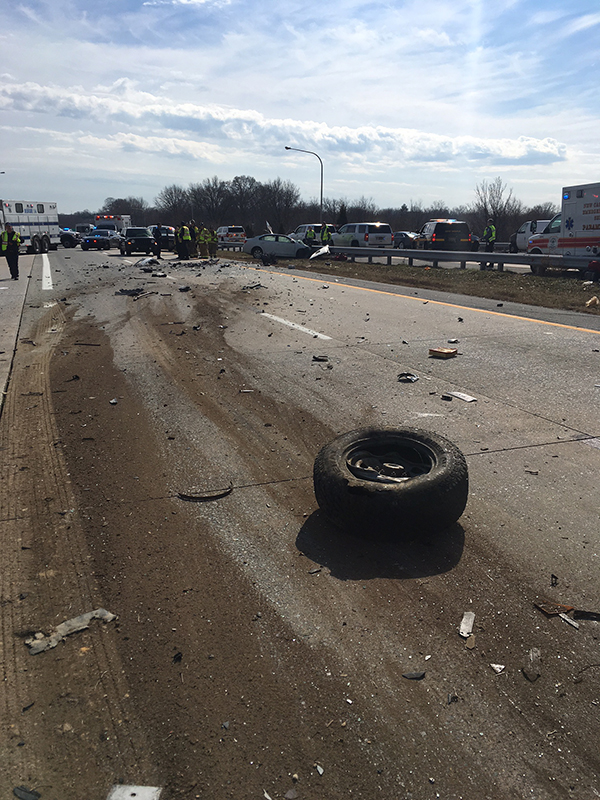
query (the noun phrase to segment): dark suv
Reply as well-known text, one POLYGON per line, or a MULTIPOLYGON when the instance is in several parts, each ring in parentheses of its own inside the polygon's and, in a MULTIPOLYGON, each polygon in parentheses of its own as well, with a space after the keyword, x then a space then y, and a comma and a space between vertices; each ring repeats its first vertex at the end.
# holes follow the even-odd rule
POLYGON ((451 219, 434 219, 428 221, 422 228, 415 242, 415 247, 419 249, 426 249, 468 251, 472 249, 472 242, 468 222, 451 219))
POLYGON ((127 228, 125 232, 125 238, 120 244, 120 251, 122 255, 130 255, 134 252, 142 252, 149 255, 155 251, 155 242, 154 237, 148 228, 127 228))

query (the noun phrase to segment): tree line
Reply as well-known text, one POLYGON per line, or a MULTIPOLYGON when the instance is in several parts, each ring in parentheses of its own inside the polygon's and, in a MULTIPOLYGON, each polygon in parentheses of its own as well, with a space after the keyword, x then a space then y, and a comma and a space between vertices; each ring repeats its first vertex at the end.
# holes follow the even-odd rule
MULTIPOLYGON (((140 197, 106 198, 102 208, 95 212, 86 210, 69 214, 59 214, 61 227, 72 227, 81 222, 89 222, 97 214, 130 214, 134 225, 146 226, 158 223, 175 226, 192 219, 209 227, 217 228, 221 225, 242 225, 249 237, 267 231, 267 221, 275 232, 288 233, 303 223, 317 223, 320 217, 320 206, 316 198, 306 202, 301 199, 299 189, 291 182, 278 178, 262 183, 250 176, 242 175, 227 181, 216 176, 185 186, 174 184, 163 187, 151 205, 140 197)), ((495 221, 498 241, 506 241, 522 222, 531 219, 550 219, 558 210, 551 202, 528 207, 514 197, 513 191, 499 176, 492 181, 483 181, 475 187, 473 203, 450 208, 442 200, 424 208, 420 202, 403 203, 399 207, 379 208, 372 199, 363 197, 356 200, 323 198, 323 220, 339 226, 348 222, 380 221, 389 223, 393 230, 418 231, 431 218, 453 218, 467 221, 472 232, 481 235, 490 217, 495 221)))

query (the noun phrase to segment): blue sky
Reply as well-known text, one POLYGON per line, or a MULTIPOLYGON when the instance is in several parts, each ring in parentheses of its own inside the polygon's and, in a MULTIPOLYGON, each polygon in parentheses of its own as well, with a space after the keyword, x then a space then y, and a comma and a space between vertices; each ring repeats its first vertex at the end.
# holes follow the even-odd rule
POLYGON ((562 185, 600 181, 600 139, 598 132, 600 9, 597 0, 497 0, 399 0, 395 3, 331 0, 328 4, 295 0, 106 0, 102 2, 19 0, 0 11, 0 153, 0 197, 57 201, 62 212, 99 207, 107 196, 143 196, 149 203, 164 186, 248 174, 263 182, 278 177, 295 182, 305 200, 319 197, 319 162, 310 155, 284 151, 285 145, 316 151, 323 160, 326 198, 370 198, 380 207, 442 200, 451 205, 472 203, 476 184, 500 176, 524 203, 558 202, 562 185))

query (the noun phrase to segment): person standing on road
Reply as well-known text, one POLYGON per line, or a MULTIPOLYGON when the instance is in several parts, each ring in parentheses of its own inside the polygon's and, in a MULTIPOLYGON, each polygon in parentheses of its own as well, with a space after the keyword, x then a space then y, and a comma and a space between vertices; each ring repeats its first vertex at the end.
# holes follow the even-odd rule
POLYGON ((209 232, 205 225, 201 222, 199 238, 200 254, 200 258, 207 259, 209 256, 209 250, 208 246, 209 240, 209 232))
POLYGON ((153 234, 155 242, 154 247, 154 255, 159 259, 161 258, 162 240, 162 226, 160 222, 153 228, 153 234))
POLYGON ((332 240, 332 236, 329 227, 326 223, 323 223, 321 228, 320 235, 321 242, 322 246, 331 245, 332 240))
POLYGON ((316 237, 314 228, 310 225, 306 233, 305 240, 305 244, 310 247, 314 247, 316 237))
POLYGON ((182 220, 179 227, 176 231, 175 237, 176 241, 176 247, 178 255, 178 259, 183 260, 189 260, 189 255, 187 243, 190 237, 189 229, 182 220))
POLYGON ((6 223, 5 230, 0 236, 1 244, 1 252, 6 258, 12 280, 18 280, 19 276, 18 262, 19 250, 22 241, 19 233, 15 231, 10 223, 6 223))
MULTIPOLYGON (((485 243, 485 252, 493 253, 496 237, 496 229, 492 219, 490 218, 483 234, 482 239, 485 243)), ((485 269, 493 270, 493 262, 487 262, 484 268, 485 269)))
POLYGON ((196 258, 198 254, 197 246, 198 228, 196 224, 195 220, 191 219, 189 225, 190 234, 191 238, 188 244, 189 253, 191 257, 196 258))

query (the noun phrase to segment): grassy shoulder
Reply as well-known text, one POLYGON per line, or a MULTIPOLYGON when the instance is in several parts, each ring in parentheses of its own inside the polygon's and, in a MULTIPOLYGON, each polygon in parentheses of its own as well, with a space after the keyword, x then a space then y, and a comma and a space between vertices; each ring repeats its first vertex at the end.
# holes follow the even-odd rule
MULTIPOLYGON (((283 267, 292 262, 295 268, 311 272, 328 274, 340 278, 344 277, 419 288, 423 288, 503 301, 574 311, 596 315, 600 315, 600 304, 586 307, 586 302, 596 295, 600 296, 600 284, 585 285, 581 278, 574 277, 574 273, 548 273, 542 277, 529 273, 519 274, 511 272, 491 272, 469 269, 463 270, 399 264, 388 265, 374 263, 342 262, 320 259, 310 261, 306 259, 280 259, 279 264, 283 267)), ((259 264, 252 256, 236 252, 231 259, 259 264)))

